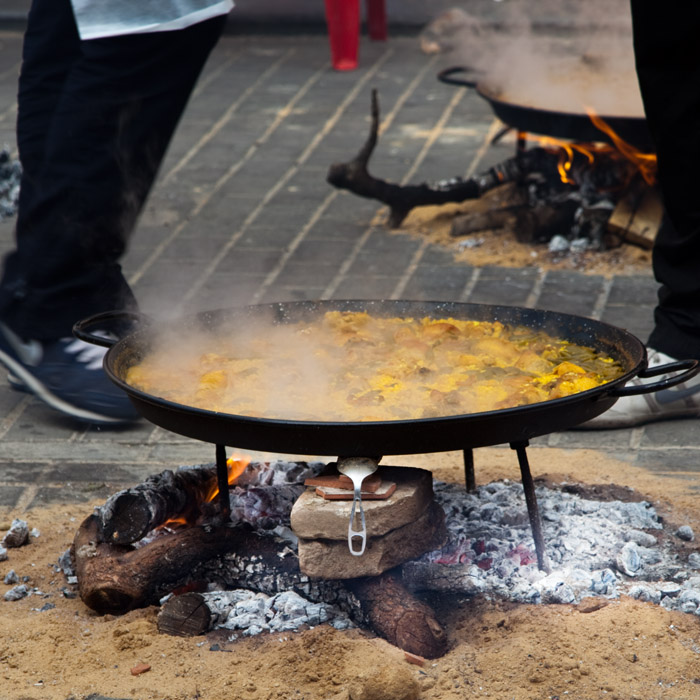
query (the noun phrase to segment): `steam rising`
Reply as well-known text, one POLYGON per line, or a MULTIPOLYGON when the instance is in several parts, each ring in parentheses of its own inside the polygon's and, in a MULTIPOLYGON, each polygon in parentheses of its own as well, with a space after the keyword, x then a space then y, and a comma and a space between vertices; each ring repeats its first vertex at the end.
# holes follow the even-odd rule
POLYGON ((537 2, 536 17, 531 16, 532 5, 513 2, 501 3, 502 16, 497 27, 458 9, 451 10, 435 20, 425 33, 444 48, 450 46, 449 63, 471 68, 480 90, 495 98, 519 105, 559 112, 582 113, 589 107, 601 116, 643 117, 644 113, 634 65, 631 19, 627 2, 618 0, 565 2, 537 2))

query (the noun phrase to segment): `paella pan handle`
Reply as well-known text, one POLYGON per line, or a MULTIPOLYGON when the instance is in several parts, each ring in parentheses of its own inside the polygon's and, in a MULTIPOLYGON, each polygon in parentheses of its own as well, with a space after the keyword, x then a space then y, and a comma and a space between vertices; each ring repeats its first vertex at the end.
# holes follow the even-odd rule
POLYGON ((477 88, 477 80, 470 80, 466 78, 456 78, 455 75, 463 73, 474 73, 473 69, 463 66, 456 66, 441 70, 438 74, 438 80, 446 84, 472 88, 477 88))
POLYGON ((700 372, 700 361, 691 359, 686 359, 669 363, 652 368, 647 368, 638 374, 638 378, 648 378, 667 374, 671 372, 679 371, 680 373, 663 379, 659 381, 620 387, 611 389, 610 395, 617 397, 623 397, 644 394, 675 386, 688 380, 700 372))
POLYGON ((146 315, 129 311, 118 310, 98 313, 75 323, 73 327, 73 335, 81 340, 98 346, 110 348, 118 341, 125 328, 132 327, 134 323, 141 325, 148 325, 151 321, 146 315), (105 330, 111 331, 105 335, 105 330))

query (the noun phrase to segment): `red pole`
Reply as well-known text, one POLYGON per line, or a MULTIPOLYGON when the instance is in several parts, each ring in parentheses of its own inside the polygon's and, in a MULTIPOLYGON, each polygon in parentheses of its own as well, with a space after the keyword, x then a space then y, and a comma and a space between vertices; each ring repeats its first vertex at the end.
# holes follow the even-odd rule
POLYGON ((352 70, 357 68, 358 62, 359 32, 360 21, 359 10, 359 0, 325 0, 325 6, 331 53, 331 60, 334 70, 352 70))
POLYGON ((373 40, 380 40, 382 41, 387 39, 387 30, 386 9, 385 0, 366 0, 367 17, 367 21, 369 37, 373 40))

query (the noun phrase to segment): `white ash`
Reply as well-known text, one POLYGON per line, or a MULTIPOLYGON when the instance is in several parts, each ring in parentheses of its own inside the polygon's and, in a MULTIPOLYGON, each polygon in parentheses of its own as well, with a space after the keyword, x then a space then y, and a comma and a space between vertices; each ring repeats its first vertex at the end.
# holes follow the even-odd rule
POLYGON ((231 522, 244 522, 263 529, 273 529, 279 526, 289 527, 291 509, 294 503, 305 489, 304 480, 317 475, 326 465, 322 463, 308 463, 279 460, 274 462, 254 462, 249 465, 230 490, 231 522))
POLYGON ((204 599, 214 618, 214 627, 235 632, 228 638, 232 640, 240 636, 254 636, 264 632, 273 633, 299 630, 303 625, 311 627, 327 623, 339 629, 346 629, 354 626, 349 617, 333 606, 325 603, 313 603, 292 591, 284 591, 271 596, 263 593, 240 589, 231 591, 219 591, 203 594, 204 599))
POLYGON ((545 547, 551 570, 548 575, 538 569, 522 484, 503 480, 480 487, 473 493, 466 493, 463 486, 435 482, 436 499, 445 509, 449 540, 443 548, 403 565, 404 582, 416 589, 429 587, 469 594, 480 593, 528 603, 576 603, 589 596, 616 598, 623 594, 663 605, 667 608, 700 614, 700 577, 692 571, 700 567, 700 554, 680 555, 664 542, 687 538, 692 530, 686 526, 667 533, 653 505, 645 501, 633 502, 588 500, 576 494, 544 487, 537 487, 536 495, 542 521, 545 547))
POLYGON ((26 521, 19 519, 14 519, 11 524, 10 528, 4 536, 1 542, 2 546, 6 548, 14 548, 26 545, 29 541, 29 529, 28 524, 26 521))

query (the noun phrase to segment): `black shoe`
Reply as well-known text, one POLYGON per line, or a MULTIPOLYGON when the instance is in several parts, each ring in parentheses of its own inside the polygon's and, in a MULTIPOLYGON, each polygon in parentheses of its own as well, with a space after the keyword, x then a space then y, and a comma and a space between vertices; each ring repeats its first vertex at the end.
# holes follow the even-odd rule
POLYGON ((88 423, 116 425, 133 423, 138 420, 139 416, 126 394, 110 381, 102 368, 102 362, 106 349, 72 338, 65 338, 49 342, 21 339, 10 329, 0 322, 0 361, 9 369, 8 379, 13 388, 28 391, 59 412, 88 423))

